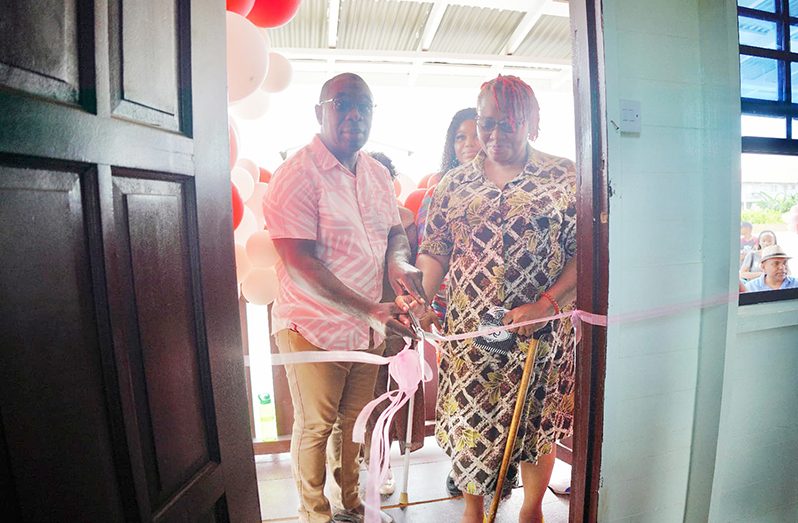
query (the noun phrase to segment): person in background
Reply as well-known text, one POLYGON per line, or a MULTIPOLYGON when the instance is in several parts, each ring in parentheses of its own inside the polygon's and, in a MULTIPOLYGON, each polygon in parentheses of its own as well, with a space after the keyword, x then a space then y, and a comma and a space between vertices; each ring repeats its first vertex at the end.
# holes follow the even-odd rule
MULTIPOLYGON (((440 170, 432 175, 428 182, 428 188, 416 217, 417 232, 419 245, 423 242, 427 216, 435 187, 439 181, 448 171, 473 160, 481 149, 476 130, 476 108, 465 108, 455 113, 447 130, 440 170)), ((438 316, 439 326, 445 320, 446 302, 446 278, 432 300, 432 306, 438 316)), ((452 495, 460 495, 449 481, 446 486, 452 495)))
POLYGON ((757 239, 752 234, 753 227, 751 223, 746 221, 742 221, 740 227, 740 261, 742 261, 747 252, 754 249, 757 244, 757 239))
POLYGON ((798 288, 798 279, 789 275, 788 260, 791 259, 779 245, 772 245, 761 249, 760 267, 762 268, 763 274, 757 278, 745 284, 746 292, 798 288))
MULTIPOLYGON (((440 170, 430 175, 427 181, 427 191, 423 199, 416 217, 419 246, 423 240, 426 220, 435 187, 442 177, 449 171, 474 159, 482 147, 477 136, 476 123, 476 108, 465 108, 456 112, 451 121, 446 132, 440 170)), ((446 294, 447 278, 446 277, 432 299, 431 305, 438 318, 437 325, 439 329, 445 320, 446 312, 446 294)), ((462 494, 450 472, 447 476, 445 484, 448 493, 453 496, 458 496, 462 494)), ((435 384, 437 390, 437 372, 435 384)))
MULTIPOLYGON (((387 333, 414 337, 414 333, 396 317, 398 310, 394 303, 382 303, 384 271, 397 293, 403 287, 422 299, 419 271, 410 264, 410 248, 401 223, 391 180, 382 164, 361 151, 369 136, 374 108, 371 90, 362 78, 349 72, 333 77, 323 85, 315 111, 321 132, 276 170, 264 198, 264 211, 270 234, 280 259, 276 266, 280 289, 272 308, 272 328, 281 354, 340 350, 360 350, 382 355, 387 333)), ((351 440, 356 416, 373 397, 378 366, 362 363, 339 362, 285 365, 295 416, 291 444, 292 470, 300 500, 299 520, 310 523, 361 522, 365 511, 359 492, 359 445, 351 440), (333 474, 332 497, 340 506, 333 508, 324 493, 327 464, 333 474)), ((392 521, 384 513, 383 521, 392 521)))
POLYGON ((760 255, 761 249, 777 243, 776 234, 772 231, 766 230, 759 233, 756 239, 756 247, 750 250, 746 253, 740 266, 739 275, 742 280, 749 281, 758 278, 762 273, 760 266, 760 255))
MULTIPOLYGON (((424 398, 424 387, 420 386, 415 393, 413 422, 411 452, 423 448, 425 423, 424 398)), ((399 441, 401 451, 406 453, 406 434, 408 406, 406 405, 397 412, 389 429, 389 448, 393 441, 399 441)), ((410 260, 414 263, 418 245, 414 217, 412 211, 400 206, 399 209, 402 225, 408 238, 411 254, 410 260)), ((396 389, 398 385, 390 378, 387 364, 378 367, 377 379, 374 390, 374 397, 378 396, 390 389, 396 389)), ((366 430, 366 438, 363 450, 366 463, 368 463, 372 432, 375 422, 386 406, 387 402, 375 408, 370 418, 366 430)), ((405 341, 401 336, 394 334, 387 334, 385 341, 385 349, 384 356, 389 357, 397 354, 405 347, 405 341)), ((392 180, 397 177, 396 169, 391 159, 382 152, 369 152, 371 156, 385 166, 392 180)), ((380 494, 385 495, 393 494, 395 487, 395 481, 392 471, 389 466, 389 476, 379 489, 380 494)), ((381 301, 386 302, 393 301, 396 296, 387 279, 383 283, 383 293, 381 301)))
MULTIPOLYGON (((574 162, 537 151, 531 145, 539 134, 539 105, 531 87, 515 76, 501 76, 482 85, 478 98, 477 132, 483 150, 471 161, 447 173, 436 187, 416 265, 423 271, 423 287, 430 296, 448 272, 449 280, 445 335, 455 335, 474 331, 499 319, 512 333, 512 339, 473 338, 442 343, 436 429, 436 441, 452 459, 455 483, 462 491, 466 503, 461 523, 482 523, 484 512, 484 495, 493 495, 528 348, 534 332, 541 324, 512 328, 512 324, 549 316, 573 308, 576 292, 576 174, 574 162)), ((570 321, 554 321, 551 333, 543 335, 539 342, 511 468, 519 469, 525 493, 518 520, 527 523, 543 521, 542 502, 553 467, 556 441, 571 434, 573 414, 574 354, 570 321)), ((397 297, 399 308, 422 314, 421 325, 430 326, 436 314, 412 298, 397 297)))

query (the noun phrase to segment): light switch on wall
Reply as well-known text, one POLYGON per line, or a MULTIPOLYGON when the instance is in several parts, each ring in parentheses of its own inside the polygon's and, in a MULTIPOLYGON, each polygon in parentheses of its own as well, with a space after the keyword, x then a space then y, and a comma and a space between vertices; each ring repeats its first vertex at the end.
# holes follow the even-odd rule
POLYGON ((639 134, 641 131, 641 105, 639 101, 629 100, 620 100, 620 108, 621 112, 620 131, 622 133, 635 133, 639 134))

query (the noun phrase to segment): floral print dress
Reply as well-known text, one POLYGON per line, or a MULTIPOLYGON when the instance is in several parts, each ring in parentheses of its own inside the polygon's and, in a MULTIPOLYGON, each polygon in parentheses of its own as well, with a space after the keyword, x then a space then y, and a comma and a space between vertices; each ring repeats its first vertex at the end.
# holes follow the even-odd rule
MULTIPOLYGON (((528 161, 523 171, 501 189, 484 177, 484 151, 469 163, 448 172, 436 188, 426 224, 426 236, 419 252, 449 257, 449 283, 445 334, 458 334, 478 330, 496 310, 509 309, 534 301, 555 283, 576 249, 575 169, 574 162, 528 148, 528 161)), ((479 338, 443 343, 437 404, 436 440, 452 459, 455 483, 466 493, 488 496, 495 488, 530 338, 520 336, 501 341, 506 350, 493 350, 479 338)), ((571 434, 573 412, 574 360, 571 324, 568 320, 554 322, 552 333, 540 339, 509 476, 515 475, 519 461, 536 462, 539 456, 551 452, 556 441, 571 434)), ((560 304, 566 310, 574 304, 560 304)))

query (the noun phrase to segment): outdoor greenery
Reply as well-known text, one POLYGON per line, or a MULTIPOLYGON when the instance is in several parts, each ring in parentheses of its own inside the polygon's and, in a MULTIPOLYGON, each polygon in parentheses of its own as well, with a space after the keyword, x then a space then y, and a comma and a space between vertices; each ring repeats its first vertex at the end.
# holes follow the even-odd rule
POLYGON ((747 221, 753 224, 768 224, 781 223, 782 221, 780 212, 772 210, 750 209, 752 210, 743 210, 741 213, 741 221, 747 221))
POLYGON ((741 219, 755 224, 768 224, 781 223, 783 214, 789 212, 793 206, 798 205, 798 193, 788 196, 781 194, 774 196, 760 191, 756 196, 760 199, 756 204, 757 208, 741 211, 741 219))

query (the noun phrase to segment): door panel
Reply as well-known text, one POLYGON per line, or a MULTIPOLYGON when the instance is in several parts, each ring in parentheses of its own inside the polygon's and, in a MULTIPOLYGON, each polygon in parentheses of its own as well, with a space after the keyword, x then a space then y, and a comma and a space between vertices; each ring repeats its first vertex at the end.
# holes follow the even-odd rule
POLYGON ((0 509, 21 521, 258 521, 259 513, 237 309, 227 149, 224 3, 181 0, 77 0, 70 2, 0 2, 0 224, 0 294, 0 509))
POLYGON ((27 92, 65 102, 78 103, 79 91, 78 1, 42 0, 36 2, 36 9, 31 9, 27 2, 0 1, 0 78, 4 78, 4 84, 27 92))
POLYGON ((23 521, 117 521, 122 519, 123 510, 112 450, 111 426, 107 413, 100 344, 94 306, 95 297, 90 266, 92 262, 86 239, 82 180, 94 174, 87 170, 64 170, 8 167, 0 165, 0 222, 3 226, 0 244, 3 260, 0 282, 0 327, 3 348, 0 352, 0 396, 5 448, 9 462, 1 473, 16 495, 16 507, 23 521))
POLYGON ((109 5, 109 17, 112 99, 114 115, 155 126, 178 131, 180 127, 178 108, 181 104, 180 97, 190 97, 190 77, 180 64, 190 64, 190 48, 180 42, 190 42, 187 0, 167 1, 134 1, 110 0, 109 5))
MULTIPOLYGON (((204 334, 195 313, 201 306, 196 296, 196 248, 190 248, 185 184, 180 181, 149 180, 114 176, 114 207, 116 211, 116 235, 122 260, 129 260, 118 275, 130 284, 129 293, 124 301, 133 305, 127 318, 130 335, 117 343, 129 354, 134 383, 136 411, 143 443, 147 448, 145 465, 152 506, 156 509, 210 461, 212 448, 214 459, 218 461, 218 440, 215 429, 206 422, 213 407, 211 392, 204 334)), ((127 316, 124 311, 119 311, 119 317, 127 316)))

